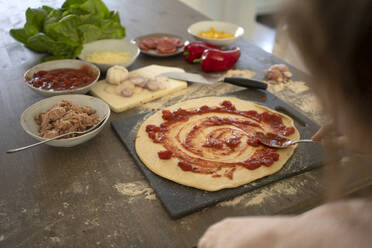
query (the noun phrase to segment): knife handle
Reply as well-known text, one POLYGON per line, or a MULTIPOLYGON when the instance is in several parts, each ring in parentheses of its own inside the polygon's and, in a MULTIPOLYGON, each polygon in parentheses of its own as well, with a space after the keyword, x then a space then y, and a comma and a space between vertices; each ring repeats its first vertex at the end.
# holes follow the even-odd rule
POLYGON ((236 77, 227 77, 223 79, 224 82, 232 84, 239 86, 252 88, 267 89, 267 83, 257 80, 253 79, 236 77))

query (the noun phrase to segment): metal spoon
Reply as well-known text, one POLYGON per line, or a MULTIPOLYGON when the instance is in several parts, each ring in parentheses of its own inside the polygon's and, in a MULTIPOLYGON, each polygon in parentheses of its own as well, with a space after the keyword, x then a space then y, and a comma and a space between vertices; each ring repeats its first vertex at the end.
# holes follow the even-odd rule
POLYGON ((271 133, 267 133, 265 134, 261 132, 257 132, 255 135, 255 136, 263 145, 274 148, 286 148, 292 145, 299 143, 306 143, 317 142, 310 139, 294 140, 290 140, 284 137, 271 133))
POLYGON ((275 144, 265 143, 260 140, 261 143, 267 146, 275 148, 287 148, 292 145, 299 143, 311 143, 316 142, 318 141, 314 141, 310 139, 303 139, 301 140, 289 140, 281 144, 275 144))
POLYGON ((54 140, 67 136, 73 134, 77 134, 82 135, 90 132, 97 128, 106 120, 107 116, 105 115, 101 120, 100 122, 88 129, 84 131, 76 131, 67 133, 51 138, 35 143, 30 145, 18 148, 8 150, 6 153, 14 153, 20 151, 37 146, 48 142, 54 140))

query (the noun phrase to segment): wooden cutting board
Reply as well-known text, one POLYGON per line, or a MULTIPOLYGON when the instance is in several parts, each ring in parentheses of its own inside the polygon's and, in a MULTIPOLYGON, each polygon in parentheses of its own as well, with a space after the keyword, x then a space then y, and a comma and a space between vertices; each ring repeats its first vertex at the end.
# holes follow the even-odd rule
MULTIPOLYGON (((152 91, 138 87, 137 86, 133 96, 129 97, 125 97, 115 94, 114 91, 115 85, 110 84, 103 80, 99 81, 93 86, 91 90, 91 94, 100 98, 106 102, 110 107, 112 111, 117 112, 121 112, 145 103, 161 97, 183 89, 187 87, 187 82, 178 80, 168 79, 163 82, 166 87, 164 90, 152 91)), ((163 73, 168 72, 184 72, 184 70, 180 68, 155 65, 151 65, 129 72, 129 76, 133 75, 146 77, 147 78, 153 78, 163 73)))

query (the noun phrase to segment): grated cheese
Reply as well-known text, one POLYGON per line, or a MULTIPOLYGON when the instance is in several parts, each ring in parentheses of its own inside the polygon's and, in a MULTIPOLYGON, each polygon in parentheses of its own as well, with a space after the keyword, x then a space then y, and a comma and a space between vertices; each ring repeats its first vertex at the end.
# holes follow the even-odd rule
POLYGON ((109 64, 126 62, 127 61, 130 59, 130 55, 128 52, 112 51, 96 51, 86 55, 85 59, 90 62, 97 63, 109 64))

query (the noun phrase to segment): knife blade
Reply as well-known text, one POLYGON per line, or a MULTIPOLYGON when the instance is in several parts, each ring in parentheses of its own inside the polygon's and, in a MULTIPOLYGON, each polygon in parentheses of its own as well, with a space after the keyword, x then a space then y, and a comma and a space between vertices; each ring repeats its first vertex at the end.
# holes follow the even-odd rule
POLYGON ((197 83, 208 84, 212 84, 215 82, 224 82, 243 87, 250 88, 267 89, 267 83, 257 80, 248 78, 234 77, 228 77, 216 78, 212 81, 207 80, 205 77, 199 74, 194 73, 180 72, 166 72, 161 75, 171 78, 179 80, 197 83))
POLYGON ((215 83, 213 81, 209 81, 201 75, 199 74, 183 72, 166 72, 161 74, 164 76, 174 79, 191 82, 198 83, 207 84, 211 84, 215 83))

